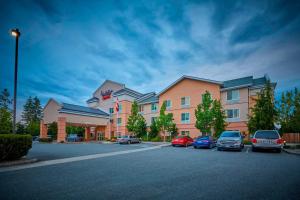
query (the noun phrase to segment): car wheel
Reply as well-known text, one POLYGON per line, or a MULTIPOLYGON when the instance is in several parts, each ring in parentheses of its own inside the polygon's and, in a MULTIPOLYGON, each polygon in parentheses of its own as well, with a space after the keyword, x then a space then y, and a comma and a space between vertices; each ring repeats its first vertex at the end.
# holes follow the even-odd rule
POLYGON ((252 147, 252 152, 256 152, 258 150, 254 147, 252 147))
POLYGON ((276 149, 276 150, 277 153, 281 153, 282 150, 280 149, 276 149))
POLYGON ((209 149, 212 149, 213 147, 213 145, 211 143, 209 146, 209 149))
POLYGON ((196 149, 198 149, 198 147, 196 146, 192 146, 196 149))
POLYGON ((222 151, 222 150, 219 146, 217 149, 218 151, 222 151))
POLYGON ((172 144, 173 147, 176 147, 174 146, 176 145, 172 144))

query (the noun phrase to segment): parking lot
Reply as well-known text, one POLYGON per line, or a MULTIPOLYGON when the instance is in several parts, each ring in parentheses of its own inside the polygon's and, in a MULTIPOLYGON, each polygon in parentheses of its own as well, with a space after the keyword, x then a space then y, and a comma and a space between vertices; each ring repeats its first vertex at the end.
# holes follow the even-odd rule
POLYGON ((145 151, 133 152, 85 160, 5 172, 0 172, 0 185, 1 199, 299 199, 300 177, 300 156, 283 153, 261 152, 253 152, 246 146, 242 152, 220 151, 213 149, 195 149, 191 147, 173 147, 169 146, 151 149, 152 144, 139 144, 129 145, 107 144, 34 144, 29 156, 38 156, 44 160, 50 159, 65 158, 76 156, 84 156, 88 154, 105 154, 111 152, 122 152, 130 150, 145 149, 145 151), (55 157, 42 156, 44 152, 52 152, 55 157))

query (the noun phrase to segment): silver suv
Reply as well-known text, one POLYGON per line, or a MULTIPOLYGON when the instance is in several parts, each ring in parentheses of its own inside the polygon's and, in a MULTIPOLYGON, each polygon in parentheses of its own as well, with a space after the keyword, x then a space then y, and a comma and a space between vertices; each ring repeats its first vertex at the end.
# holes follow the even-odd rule
POLYGON ((252 151, 256 151, 258 149, 271 149, 275 150, 280 153, 282 149, 284 141, 281 138, 279 134, 276 130, 260 130, 256 131, 252 139, 252 151))
POLYGON ((126 136, 122 136, 117 138, 117 143, 122 144, 127 144, 136 143, 140 143, 141 141, 140 139, 134 136, 128 135, 126 136))
POLYGON ((219 151, 225 149, 239 150, 240 151, 243 149, 244 145, 243 140, 243 136, 242 136, 240 131, 223 131, 221 135, 217 141, 217 150, 219 151))

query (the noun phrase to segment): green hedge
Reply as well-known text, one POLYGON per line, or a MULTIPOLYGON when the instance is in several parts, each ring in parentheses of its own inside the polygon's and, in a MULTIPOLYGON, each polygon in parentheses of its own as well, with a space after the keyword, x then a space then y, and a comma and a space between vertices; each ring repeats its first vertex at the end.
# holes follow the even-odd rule
POLYGON ((40 137, 39 142, 47 143, 51 143, 53 140, 53 139, 49 137, 50 138, 41 138, 40 137))
POLYGON ((32 136, 30 135, 9 134, 0 134, 0 160, 11 160, 18 159, 24 156, 28 153, 29 149, 31 149, 32 145, 32 136))

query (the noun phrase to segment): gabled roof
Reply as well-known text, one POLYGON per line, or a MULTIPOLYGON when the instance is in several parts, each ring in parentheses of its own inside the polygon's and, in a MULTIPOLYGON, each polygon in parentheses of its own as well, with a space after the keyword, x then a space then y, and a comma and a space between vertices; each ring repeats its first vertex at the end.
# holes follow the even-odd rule
POLYGON ((101 87, 107 83, 111 83, 119 85, 124 88, 125 88, 125 84, 110 80, 105 80, 95 91, 93 94, 94 96, 95 94, 101 87))
POLYGON ((51 101, 55 102, 58 106, 61 106, 60 103, 55 100, 56 99, 50 98, 46 104, 43 108, 43 110, 46 108, 51 101))
POLYGON ((95 97, 93 97, 89 99, 85 102, 89 103, 98 102, 99 100, 99 98, 95 97))
POLYGON ((143 94, 131 89, 125 87, 125 88, 119 90, 113 93, 114 98, 115 97, 123 95, 127 95, 131 96, 135 98, 138 98, 142 96, 143 94))
POLYGON ((158 94, 157 96, 159 96, 164 93, 168 90, 174 86, 178 83, 185 79, 187 79, 199 81, 211 83, 220 85, 224 84, 222 82, 213 80, 207 79, 196 77, 183 75, 183 76, 178 79, 174 82, 164 89, 159 93, 158 94))
POLYGON ((61 109, 59 109, 59 112, 62 113, 76 114, 81 115, 104 117, 108 117, 109 115, 109 114, 99 109, 91 108, 83 106, 71 104, 65 103, 60 104, 62 105, 61 109))
POLYGON ((142 96, 136 100, 138 104, 142 104, 153 103, 157 103, 158 101, 158 97, 155 92, 150 92, 152 93, 148 93, 142 96))

